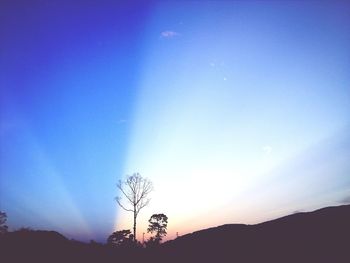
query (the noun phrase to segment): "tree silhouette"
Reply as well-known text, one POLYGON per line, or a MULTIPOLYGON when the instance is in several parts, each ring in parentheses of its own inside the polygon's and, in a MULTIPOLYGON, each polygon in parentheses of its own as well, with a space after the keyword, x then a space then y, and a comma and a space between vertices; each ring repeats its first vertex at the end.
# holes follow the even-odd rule
POLYGON ((159 247, 160 243, 160 241, 154 237, 150 237, 144 244, 146 248, 155 248, 159 247))
POLYGON ((149 193, 153 190, 152 182, 147 179, 142 177, 137 173, 135 173, 131 176, 127 177, 126 181, 119 180, 117 186, 120 191, 125 198, 128 206, 123 205, 121 201, 121 197, 116 197, 116 200, 120 207, 126 211, 133 212, 133 217, 134 221, 133 228, 133 237, 136 242, 136 223, 137 217, 141 209, 148 205, 150 201, 148 197, 149 193))
POLYGON ((114 232, 108 237, 107 242, 108 245, 118 247, 124 247, 129 246, 134 243, 134 236, 132 235, 130 230, 120 230, 122 231, 118 231, 114 232))
POLYGON ((5 233, 7 232, 8 228, 7 224, 6 226, 5 224, 7 220, 7 216, 5 212, 0 211, 0 234, 5 233))
POLYGON ((159 244, 164 236, 166 236, 167 233, 166 228, 167 230, 168 217, 164 214, 153 214, 149 220, 149 226, 147 230, 148 233, 155 233, 155 237, 150 238, 150 242, 159 244))

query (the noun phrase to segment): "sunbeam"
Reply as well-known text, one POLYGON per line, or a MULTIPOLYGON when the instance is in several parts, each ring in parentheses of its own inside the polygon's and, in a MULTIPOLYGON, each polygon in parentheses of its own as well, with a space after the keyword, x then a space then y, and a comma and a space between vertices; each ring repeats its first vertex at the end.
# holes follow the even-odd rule
MULTIPOLYGON (((184 232, 229 222, 256 222, 301 208, 306 209, 336 202, 336 198, 329 198, 327 186, 331 177, 338 182, 343 181, 349 168, 346 162, 339 163, 327 153, 329 147, 335 147, 338 142, 332 141, 335 145, 328 146, 325 142, 327 138, 336 136, 349 123, 348 92, 342 84, 333 83, 333 75, 348 83, 343 70, 347 63, 342 57, 344 46, 339 45, 339 49, 327 42, 321 45, 325 34, 313 31, 313 25, 309 23, 310 16, 321 24, 325 14, 323 9, 317 14, 305 6, 303 17, 299 21, 294 20, 300 10, 290 7, 287 15, 283 6, 264 7, 265 13, 253 8, 237 11, 241 4, 213 3, 202 6, 194 3, 181 5, 161 4, 153 16, 153 22, 147 30, 148 39, 145 61, 143 67, 124 173, 129 173, 135 170, 154 181, 156 187, 151 204, 140 216, 139 237, 147 229, 147 220, 152 213, 164 212, 172 219, 169 225, 170 239, 177 231, 184 232), (326 165, 321 170, 316 163, 317 158, 306 158, 306 152, 316 156, 319 148, 327 151, 318 158, 326 165), (292 30, 304 24, 304 38, 292 30), (301 156, 306 163, 301 168, 299 163, 293 160, 301 156), (165 18, 164 9, 174 10, 170 18, 165 18), (329 178, 320 181, 317 188, 311 187, 318 178, 329 178), (280 166, 282 171, 277 178, 275 172, 280 166), (163 20, 167 20, 168 27, 164 29, 163 20), (195 10, 196 16, 189 15, 191 10, 195 10), (289 25, 288 32, 284 32, 285 24, 289 25), (281 15, 266 16, 272 12, 281 15), (177 22, 178 17, 182 17, 182 23, 177 22), (241 23, 245 23, 245 27, 237 27, 241 23), (275 43, 284 43, 283 48, 275 43), (170 31, 176 34, 163 34, 170 31), (272 185, 267 187, 266 182, 272 185)), ((121 229, 130 227, 131 214, 121 213, 117 227, 121 229)), ((334 38, 335 43, 341 43, 343 38, 330 28, 327 33, 334 38)), ((339 155, 350 156, 345 148, 336 148, 339 155)), ((332 192, 344 192, 339 184, 332 192)), ((346 137, 341 143, 348 143, 350 138, 346 137)), ((342 187, 349 187, 348 183, 342 187)))
POLYGON ((117 181, 136 172, 151 180, 154 186, 150 204, 139 213, 137 240, 147 231, 148 220, 152 214, 164 213, 169 219, 167 239, 199 229, 227 223, 254 223, 291 213, 345 202, 349 197, 349 128, 350 122, 349 5, 337 1, 219 1, 37 1, 36 5, 23 1, 1 1, 0 14, 0 211, 6 211, 9 230, 25 227, 60 231, 69 238, 104 242, 113 231, 133 229, 133 215, 120 209, 115 199, 118 194, 117 181))

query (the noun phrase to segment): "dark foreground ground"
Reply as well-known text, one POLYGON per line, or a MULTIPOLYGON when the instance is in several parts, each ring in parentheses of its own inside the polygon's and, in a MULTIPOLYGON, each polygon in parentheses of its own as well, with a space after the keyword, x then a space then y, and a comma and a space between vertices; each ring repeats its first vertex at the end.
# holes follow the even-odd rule
POLYGON ((156 249, 119 249, 97 244, 88 244, 70 241, 63 236, 56 232, 42 231, 30 231, 10 232, 0 237, 0 262, 8 263, 27 262, 97 262, 102 263, 115 262, 220 262, 259 262, 280 263, 299 262, 316 263, 329 262, 346 263, 350 262, 350 205, 324 208, 313 212, 295 214, 256 225, 241 225, 237 224, 225 225, 196 232, 186 235, 165 243, 156 249))

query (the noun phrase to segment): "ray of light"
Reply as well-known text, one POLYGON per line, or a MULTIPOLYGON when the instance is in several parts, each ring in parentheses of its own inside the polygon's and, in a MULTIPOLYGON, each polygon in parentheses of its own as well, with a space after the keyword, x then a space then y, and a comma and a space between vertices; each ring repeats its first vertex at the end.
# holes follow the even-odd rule
MULTIPOLYGON (((67 189, 59 173, 36 138, 32 135, 28 126, 22 121, 20 125, 13 128, 23 131, 19 143, 26 145, 26 153, 18 154, 19 159, 25 156, 26 160, 20 165, 31 164, 27 169, 24 169, 25 174, 20 174, 12 173, 16 177, 11 180, 3 181, 1 186, 4 195, 8 195, 6 199, 9 202, 2 204, 8 213, 10 219, 12 229, 29 226, 36 229, 44 229, 60 231, 70 237, 81 238, 92 237, 91 229, 83 217, 67 189)), ((22 167, 16 170, 23 173, 22 167)), ((10 165, 11 161, 7 164, 10 165)))
MULTIPOLYGON (((318 158, 307 159, 308 172, 302 172, 299 162, 292 161, 298 156, 303 156, 312 146, 320 144, 326 152, 328 148, 324 143, 327 138, 334 136, 348 124, 349 111, 346 102, 349 94, 342 85, 334 85, 334 78, 348 82, 343 70, 347 63, 342 57, 345 40, 322 21, 325 9, 315 11, 306 6, 303 10, 303 18, 295 20, 300 10, 291 6, 288 10, 280 6, 267 7, 265 11, 272 16, 266 16, 253 7, 244 9, 238 12, 234 5, 224 11, 219 4, 212 4, 205 7, 186 5, 186 12, 178 6, 167 23, 173 25, 171 37, 165 37, 161 25, 165 15, 160 9, 154 15, 154 22, 149 28, 149 49, 144 64, 125 169, 125 174, 136 171, 154 181, 155 187, 152 203, 139 217, 139 236, 145 231, 148 217, 153 213, 165 212, 170 220, 169 227, 172 237, 177 231, 184 232, 214 225, 238 221, 252 223, 296 209, 305 197, 314 200, 304 203, 306 208, 337 201, 335 197, 347 190, 348 180, 328 193, 326 189, 330 179, 329 174, 335 172, 333 180, 342 181, 349 167, 344 161, 337 167, 335 158, 329 160, 322 171, 313 164, 318 158), (315 31, 309 15, 328 30, 327 34, 333 37, 336 44, 315 45, 323 41, 324 35, 315 31), (325 179, 306 195, 303 180, 309 186, 321 177, 325 179), (283 173, 278 173, 282 181, 274 182, 277 167, 283 167, 283 173), (294 31, 294 27, 302 27, 307 37, 302 37, 294 31), (293 196, 280 202, 275 201, 293 192, 293 196), (197 11, 195 17, 187 15, 191 8, 197 11), (295 173, 303 174, 304 178, 293 179, 295 173), (176 23, 176 17, 182 17, 184 22, 176 23), (156 39, 157 31, 162 37, 156 39), (215 26, 208 21, 216 21, 215 26), (288 32, 283 31, 288 24, 288 32)), ((117 228, 131 228, 131 214, 121 213, 117 228)), ((339 154, 349 155, 345 148, 339 148, 339 154)), ((325 153, 320 160, 327 160, 329 156, 325 153)), ((341 23, 335 19, 327 23, 341 23)))

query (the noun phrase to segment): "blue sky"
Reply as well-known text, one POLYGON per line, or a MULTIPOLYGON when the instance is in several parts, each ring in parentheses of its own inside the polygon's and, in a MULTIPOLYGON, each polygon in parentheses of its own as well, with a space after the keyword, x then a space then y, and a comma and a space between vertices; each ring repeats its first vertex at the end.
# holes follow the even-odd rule
POLYGON ((146 228, 147 219, 154 213, 165 212, 169 218, 169 236, 224 223, 255 223, 299 210, 308 210, 329 205, 336 205, 350 195, 349 136, 350 108, 349 50, 350 42, 349 6, 346 2, 330 1, 301 2, 225 1, 195 2, 185 1, 134 2, 98 1, 76 2, 36 1, 32 3, 5 1, 1 10, 0 78, 1 96, 1 152, 0 209, 6 211, 12 228, 24 226, 57 230, 72 238, 104 240, 115 228, 131 228, 131 214, 119 211, 113 198, 118 194, 115 184, 122 176, 137 172, 153 181, 155 188, 150 206, 139 215, 140 233, 146 228))
POLYGON ((128 137, 128 119, 133 106, 133 98, 137 90, 137 81, 142 54, 142 40, 143 29, 148 12, 148 6, 137 4, 113 4, 113 1, 98 3, 89 2, 85 4, 53 1, 39 1, 29 4, 24 1, 15 3, 2 3, 1 50, 1 191, 1 208, 8 213, 10 227, 31 226, 38 228, 55 228, 78 237, 80 235, 101 238, 112 230, 116 215, 116 205, 113 199, 116 194, 115 184, 122 172, 123 160, 128 137), (86 225, 85 229, 79 229, 79 225, 86 225), (74 233, 77 229, 83 233, 74 233), (87 229, 93 234, 86 234, 87 229))

